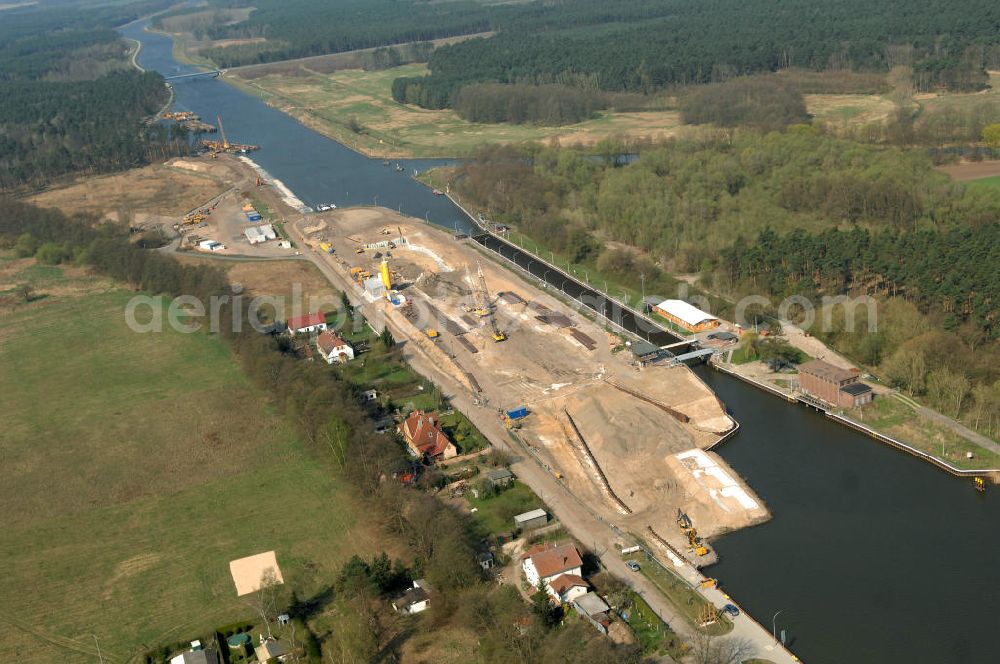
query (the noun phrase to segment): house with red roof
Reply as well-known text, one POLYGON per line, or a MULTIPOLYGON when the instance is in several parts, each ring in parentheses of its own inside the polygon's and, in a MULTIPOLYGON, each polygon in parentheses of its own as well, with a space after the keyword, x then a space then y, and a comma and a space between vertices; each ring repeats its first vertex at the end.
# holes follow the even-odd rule
POLYGON ((443 432, 437 419, 433 414, 427 414, 419 410, 415 410, 399 425, 398 429, 404 440, 411 454, 416 457, 426 457, 435 461, 451 458, 457 455, 457 450, 455 446, 443 432))
MULTIPOLYGON (((526 579, 530 584, 539 589, 544 589, 554 598, 559 599, 559 593, 549 586, 558 578, 567 575, 578 578, 582 581, 582 560, 578 550, 572 543, 563 543, 557 544, 549 542, 537 545, 531 548, 522 556, 522 568, 526 579)), ((565 591, 572 590, 568 584, 575 583, 575 579, 563 579, 558 586, 565 591)))
POLYGON ((355 357, 353 348, 343 339, 327 330, 325 330, 317 337, 317 348, 321 356, 330 364, 337 362, 347 362, 351 360, 355 357))
POLYGON ((321 311, 308 314, 289 318, 286 322, 288 332, 293 335, 305 333, 312 333, 325 330, 327 326, 325 316, 321 311))
POLYGON ((545 588, 549 595, 561 603, 567 604, 585 594, 589 591, 589 584, 582 577, 575 574, 564 573, 558 576, 547 583, 545 588))

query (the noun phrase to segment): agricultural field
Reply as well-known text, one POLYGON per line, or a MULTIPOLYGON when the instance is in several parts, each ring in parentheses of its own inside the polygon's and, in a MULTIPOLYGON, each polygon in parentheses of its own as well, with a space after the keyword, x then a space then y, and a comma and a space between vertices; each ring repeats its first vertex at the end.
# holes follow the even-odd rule
POLYGON ((305 598, 321 591, 343 561, 355 553, 369 554, 387 547, 375 524, 355 520, 354 500, 328 469, 306 453, 287 424, 270 411, 265 398, 245 380, 225 343, 207 334, 172 332, 137 334, 128 329, 122 312, 132 294, 103 279, 80 274, 77 269, 35 265, 32 260, 0 256, 0 386, 5 415, 0 440, 7 477, 0 487, 6 517, 0 535, 0 553, 7 567, 0 581, 0 622, 4 622, 4 655, 19 663, 95 662, 94 634, 107 663, 121 663, 155 645, 178 640, 251 615, 253 610, 237 599, 227 564, 232 559, 274 549, 288 586, 305 598), (32 283, 35 292, 27 302, 16 294, 21 283, 32 283))
POLYGON ((231 72, 226 79, 296 118, 304 124, 350 147, 376 157, 427 157, 468 155, 482 143, 515 143, 556 139, 563 145, 592 145, 609 137, 623 134, 635 137, 662 138, 674 135, 682 124, 677 111, 656 111, 627 113, 605 112, 595 119, 563 127, 503 124, 478 124, 467 122, 450 110, 428 110, 395 102, 390 94, 393 79, 403 76, 418 76, 428 72, 424 64, 412 64, 381 71, 343 70, 327 74, 305 69, 294 72, 242 78, 239 71, 231 72))

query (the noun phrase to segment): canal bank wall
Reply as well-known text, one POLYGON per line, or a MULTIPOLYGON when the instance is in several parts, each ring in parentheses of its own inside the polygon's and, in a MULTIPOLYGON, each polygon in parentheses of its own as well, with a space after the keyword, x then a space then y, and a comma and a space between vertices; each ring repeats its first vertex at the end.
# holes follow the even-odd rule
POLYGON ((995 484, 1000 484, 1000 469, 966 469, 958 468, 941 459, 897 439, 880 432, 860 422, 832 410, 820 402, 797 394, 785 392, 777 388, 730 369, 719 362, 714 361, 709 364, 716 370, 733 377, 768 393, 793 403, 797 403, 822 412, 825 417, 864 434, 880 442, 928 462, 955 476, 964 478, 987 477, 995 484))

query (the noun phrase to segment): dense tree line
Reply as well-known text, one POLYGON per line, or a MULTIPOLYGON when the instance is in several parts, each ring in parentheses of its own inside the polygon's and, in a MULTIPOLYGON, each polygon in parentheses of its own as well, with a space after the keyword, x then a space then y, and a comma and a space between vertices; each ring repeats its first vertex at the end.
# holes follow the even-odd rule
POLYGON ((608 107, 605 96, 597 92, 560 85, 543 85, 539 86, 523 85, 475 84, 461 88, 456 96, 453 107, 460 117, 473 122, 490 123, 534 124, 552 126, 576 123, 594 117, 597 111, 608 107))
POLYGON ((791 124, 806 122, 810 120, 802 93, 794 87, 774 78, 750 79, 741 78, 721 83, 710 84, 693 88, 680 98, 680 108, 683 121, 689 124, 712 124, 724 127, 748 126, 766 130, 782 129, 791 124))
MULTIPOLYGON (((540 620, 512 586, 499 590, 484 581, 474 555, 473 531, 464 516, 424 490, 392 481, 395 474, 411 464, 400 441, 376 433, 351 383, 323 364, 304 362, 283 338, 254 332, 247 320, 247 301, 234 305, 231 300, 221 305, 221 320, 243 320, 242 326, 221 325, 220 330, 248 377, 270 396, 277 410, 294 424, 307 448, 354 488, 368 508, 364 518, 380 524, 386 532, 406 543, 413 558, 412 569, 381 554, 368 561, 356 557, 346 563, 335 580, 333 601, 338 617, 338 630, 323 644, 330 661, 357 662, 396 656, 412 631, 388 605, 387 596, 415 576, 426 577, 437 593, 420 632, 449 627, 474 631, 478 636, 477 661, 499 664, 516 661, 639 662, 638 648, 614 645, 580 620, 559 629, 540 620)), ((26 236, 34 247, 57 245, 65 250, 60 259, 77 263, 147 291, 171 296, 191 295, 203 301, 232 294, 225 273, 216 267, 187 265, 166 254, 140 248, 119 225, 94 226, 92 220, 9 200, 2 202, 6 214, 0 217, 0 243, 22 245, 26 236)), ((300 618, 309 610, 293 597, 291 614, 300 618)), ((370 352, 396 353, 391 344, 370 352)))
POLYGON ((153 159, 184 153, 188 148, 187 133, 156 127, 145 127, 143 121, 160 109, 170 96, 159 74, 134 71, 127 62, 129 48, 112 27, 133 20, 141 14, 167 5, 166 0, 154 0, 121 6, 79 9, 72 5, 66 8, 34 9, 6 16, 0 27, 0 191, 38 185, 71 173, 95 173, 134 167, 153 159))
POLYGON ((187 136, 164 128, 143 128, 142 121, 155 113, 168 99, 168 93, 159 74, 131 70, 111 73, 92 81, 60 82, 30 81, 0 82, 0 191, 41 183, 71 173, 97 173, 134 167, 146 163, 151 159, 186 153, 188 146, 187 136))
POLYGON ((416 42, 489 30, 491 22, 488 17, 488 9, 478 3, 466 0, 444 3, 417 2, 412 0, 279 0, 262 0, 252 4, 257 8, 246 21, 233 25, 221 25, 209 30, 209 36, 216 39, 266 37, 268 43, 231 46, 206 50, 201 53, 223 67, 252 64, 403 43, 416 42))
POLYGON ((986 83, 984 67, 1000 63, 1000 40, 991 26, 1000 18, 1000 8, 986 0, 964 0, 944 8, 932 0, 868 2, 853 0, 825 3, 814 0, 771 0, 749 3, 738 0, 712 0, 696 3, 679 0, 642 0, 612 5, 596 0, 580 0, 572 3, 531 3, 495 17, 499 32, 494 37, 454 44, 438 49, 430 60, 431 75, 425 83, 427 99, 434 105, 453 98, 457 90, 471 82, 528 83, 552 82, 568 74, 591 74, 603 90, 648 91, 666 86, 717 82, 737 76, 792 67, 819 70, 859 69, 884 71, 894 64, 914 65, 914 83, 923 91, 944 85, 956 90, 977 90, 986 83))
POLYGON ((930 159, 923 153, 864 145, 824 135, 811 128, 795 126, 786 132, 763 135, 749 131, 707 130, 665 144, 644 148, 636 161, 617 168, 613 155, 637 149, 634 145, 608 143, 606 160, 599 161, 580 151, 542 148, 485 148, 476 160, 463 166, 456 184, 463 195, 499 218, 522 226, 545 238, 576 237, 573 230, 598 233, 650 253, 670 271, 711 270, 718 262, 718 254, 738 236, 751 237, 769 227, 782 234, 798 228, 814 231, 832 227, 859 225, 872 230, 905 230, 979 225, 1000 216, 1000 201, 995 191, 966 189, 933 169, 930 159), (553 230, 561 225, 570 230, 553 230))
POLYGON ((720 265, 732 282, 744 282, 769 293, 855 293, 900 297, 917 304, 920 309, 940 313, 946 328, 955 329, 964 321, 970 321, 991 337, 1000 337, 1000 242, 1000 222, 993 220, 973 227, 964 225, 943 229, 929 229, 906 232, 891 229, 875 232, 862 228, 847 230, 832 229, 812 234, 799 230, 780 235, 769 229, 760 233, 752 243, 738 237, 732 246, 722 251, 720 265))

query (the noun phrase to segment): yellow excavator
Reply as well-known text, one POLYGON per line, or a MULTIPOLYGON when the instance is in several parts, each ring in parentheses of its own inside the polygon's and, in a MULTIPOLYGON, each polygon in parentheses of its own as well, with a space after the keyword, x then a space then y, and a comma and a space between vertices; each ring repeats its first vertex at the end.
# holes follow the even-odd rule
POLYGON ((678 510, 676 519, 681 532, 687 536, 690 547, 695 551, 696 555, 703 556, 708 554, 708 549, 703 545, 691 520, 684 512, 679 509, 678 510))

